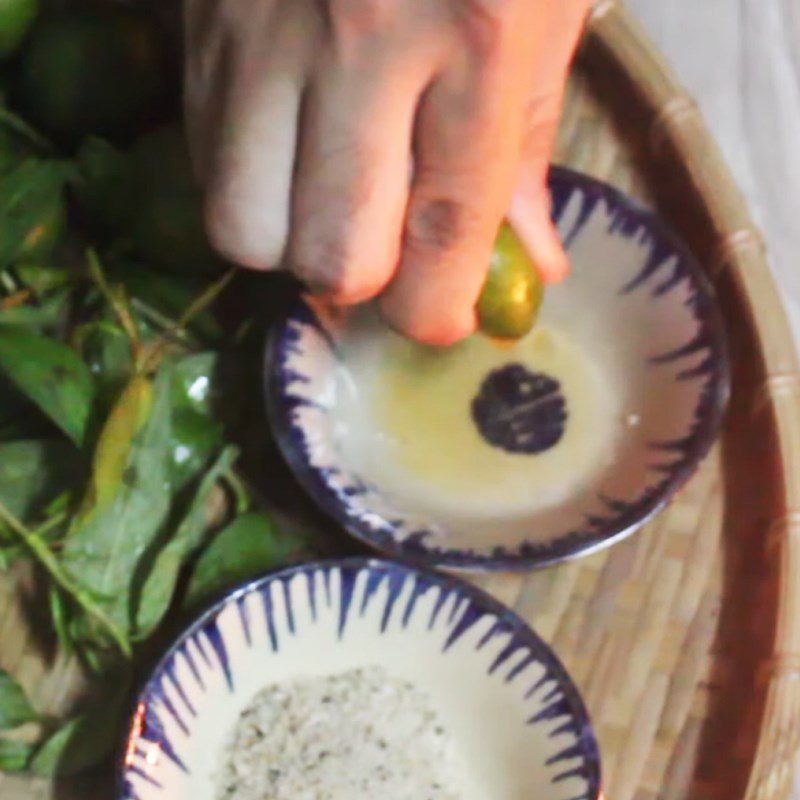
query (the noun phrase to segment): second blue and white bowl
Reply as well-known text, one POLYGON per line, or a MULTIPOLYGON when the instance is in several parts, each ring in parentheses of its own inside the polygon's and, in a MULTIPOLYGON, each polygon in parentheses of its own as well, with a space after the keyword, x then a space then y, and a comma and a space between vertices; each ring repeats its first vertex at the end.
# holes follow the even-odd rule
MULTIPOLYGON (((213 800, 227 741, 241 713, 264 687, 286 680, 334 674, 374 665, 423 691, 463 757, 463 800, 598 800, 600 789, 599 755, 596 743, 579 694, 553 653, 517 616, 483 593, 460 581, 387 562, 352 559, 296 567, 244 586, 203 615, 167 653, 144 687, 132 722, 119 778, 119 800, 213 800)), ((281 765, 263 764, 263 770, 281 765)))

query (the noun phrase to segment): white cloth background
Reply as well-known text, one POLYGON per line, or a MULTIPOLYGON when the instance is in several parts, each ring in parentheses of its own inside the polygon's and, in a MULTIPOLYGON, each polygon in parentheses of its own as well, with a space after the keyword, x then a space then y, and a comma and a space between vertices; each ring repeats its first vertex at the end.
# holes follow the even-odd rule
POLYGON ((800 0, 628 0, 628 5, 670 61, 689 92, 695 97, 716 137, 766 239, 772 267, 790 317, 796 341, 800 345, 800 0))

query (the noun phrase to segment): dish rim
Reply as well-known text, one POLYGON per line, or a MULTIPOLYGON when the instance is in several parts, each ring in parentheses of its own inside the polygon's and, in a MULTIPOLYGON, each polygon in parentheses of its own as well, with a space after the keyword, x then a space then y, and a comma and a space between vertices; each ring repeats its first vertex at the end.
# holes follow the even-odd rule
POLYGON ((566 167, 553 165, 547 181, 561 181, 598 195, 612 206, 622 207, 681 259, 696 290, 705 300, 702 317, 716 351, 711 390, 713 394, 707 404, 704 422, 695 439, 652 497, 637 498, 629 518, 609 533, 593 533, 586 529, 567 533, 555 539, 529 546, 534 552, 507 552, 428 548, 423 544, 399 541, 387 532, 377 531, 349 513, 346 504, 333 493, 320 469, 311 465, 303 456, 296 440, 301 435, 292 421, 294 406, 286 392, 285 370, 280 366, 281 352, 287 348, 288 321, 300 318, 318 326, 318 321, 300 296, 270 330, 266 343, 264 388, 268 419, 276 441, 285 461, 305 492, 319 508, 349 534, 379 553, 422 568, 429 567, 466 573, 519 572, 542 568, 598 552, 628 537, 648 523, 664 509, 694 473, 709 452, 721 429, 731 390, 731 364, 724 319, 712 284, 702 267, 684 242, 656 212, 604 181, 566 167))
POLYGON ((241 598, 274 582, 290 580, 296 575, 324 571, 329 572, 339 569, 381 571, 387 574, 398 570, 412 577, 421 576, 431 584, 447 591, 455 591, 486 613, 505 623, 514 634, 522 636, 521 646, 528 647, 535 658, 557 682, 570 709, 587 769, 587 800, 600 800, 602 785, 601 757, 595 732, 582 696, 572 677, 555 652, 519 614, 480 588, 456 576, 408 564, 400 561, 368 556, 350 556, 303 562, 270 572, 237 585, 212 603, 185 625, 140 682, 125 717, 126 723, 116 762, 115 800, 126 800, 126 759, 135 730, 136 714, 149 701, 157 682, 163 679, 169 664, 183 645, 207 624, 218 617, 224 609, 241 598))

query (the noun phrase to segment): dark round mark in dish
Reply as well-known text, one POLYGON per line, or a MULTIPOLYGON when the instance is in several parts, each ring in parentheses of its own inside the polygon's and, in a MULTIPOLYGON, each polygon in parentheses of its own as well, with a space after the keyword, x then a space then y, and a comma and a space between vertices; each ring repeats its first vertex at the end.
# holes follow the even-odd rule
POLYGON ((565 399, 558 381, 547 375, 530 371, 520 364, 510 364, 488 373, 471 405, 472 417, 481 435, 487 443, 510 453, 531 455, 543 452, 555 446, 563 436, 568 415, 565 399))

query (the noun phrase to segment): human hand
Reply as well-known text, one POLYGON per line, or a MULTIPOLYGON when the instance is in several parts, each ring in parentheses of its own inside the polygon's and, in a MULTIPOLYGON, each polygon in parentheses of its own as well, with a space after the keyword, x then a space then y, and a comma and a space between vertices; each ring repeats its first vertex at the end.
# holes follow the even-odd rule
POLYGON ((561 279, 569 266, 550 220, 545 180, 560 111, 567 70, 589 3, 580 0, 185 0, 187 49, 186 112, 192 154, 207 197, 207 227, 212 243, 223 255, 246 266, 267 270, 286 265, 311 289, 337 304, 353 304, 378 296, 383 316, 400 332, 430 344, 449 344, 471 333, 476 325, 475 305, 488 269, 493 241, 503 217, 508 216, 548 282, 561 279))

